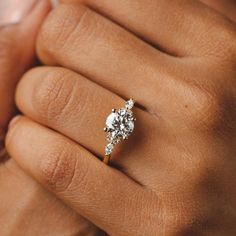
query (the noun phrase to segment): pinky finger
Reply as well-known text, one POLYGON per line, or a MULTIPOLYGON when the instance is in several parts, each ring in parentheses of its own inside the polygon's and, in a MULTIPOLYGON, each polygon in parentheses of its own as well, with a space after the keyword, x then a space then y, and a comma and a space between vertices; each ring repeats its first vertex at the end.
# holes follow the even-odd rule
POLYGON ((104 230, 110 235, 127 235, 132 236, 143 235, 147 235, 149 224, 157 225, 159 213, 155 216, 150 214, 151 210, 155 207, 158 213, 159 205, 155 195, 146 190, 119 171, 105 165, 94 156, 82 147, 63 136, 24 117, 17 120, 11 127, 7 136, 6 146, 9 153, 27 173, 56 195, 80 214, 85 217, 104 230))

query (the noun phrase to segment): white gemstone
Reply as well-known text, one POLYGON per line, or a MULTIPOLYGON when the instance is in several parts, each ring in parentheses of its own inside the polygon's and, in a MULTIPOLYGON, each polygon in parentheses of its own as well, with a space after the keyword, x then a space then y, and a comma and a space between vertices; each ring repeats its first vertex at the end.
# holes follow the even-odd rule
POLYGON ((133 114, 131 110, 128 110, 124 108, 123 108, 111 113, 108 117, 106 121, 106 125, 108 129, 108 133, 107 137, 108 141, 115 144, 119 142, 123 139, 125 139, 133 132, 134 128, 133 114))
POLYGON ((110 143, 106 146, 105 151, 105 155, 110 155, 112 153, 114 146, 114 145, 110 143))
POLYGON ((124 116, 126 114, 127 110, 125 109, 121 109, 117 112, 122 116, 124 116))
POLYGON ((130 100, 126 101, 126 108, 130 110, 134 107, 134 100, 132 99, 128 99, 130 100))
POLYGON ((108 117, 106 121, 106 126, 110 129, 114 129, 114 125, 113 127, 114 122, 118 117, 119 115, 116 113, 111 113, 108 117))
POLYGON ((127 125, 128 125, 131 132, 134 130, 134 122, 133 121, 129 121, 127 125))

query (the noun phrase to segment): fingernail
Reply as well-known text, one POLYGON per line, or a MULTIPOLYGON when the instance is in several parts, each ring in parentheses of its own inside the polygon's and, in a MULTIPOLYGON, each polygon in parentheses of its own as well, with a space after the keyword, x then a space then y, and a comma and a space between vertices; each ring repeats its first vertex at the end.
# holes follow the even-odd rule
POLYGON ((17 124, 17 122, 21 117, 21 115, 18 115, 16 116, 11 120, 9 124, 9 128, 11 128, 16 122, 17 124))
POLYGON ((27 15, 37 2, 42 1, 40 0, 0 0, 0 25, 14 24, 19 22, 27 15))

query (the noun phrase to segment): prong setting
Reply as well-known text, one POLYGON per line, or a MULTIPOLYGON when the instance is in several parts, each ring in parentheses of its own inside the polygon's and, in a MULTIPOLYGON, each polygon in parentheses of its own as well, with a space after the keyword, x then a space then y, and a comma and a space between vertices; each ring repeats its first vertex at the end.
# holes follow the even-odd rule
POLYGON ((107 139, 108 143, 105 149, 105 155, 111 155, 111 154, 113 150, 114 146, 123 140, 127 140, 131 133, 133 132, 134 128, 134 123, 136 120, 133 115, 132 109, 134 106, 134 101, 135 100, 131 99, 127 101, 126 100, 125 107, 118 109, 112 109, 112 113, 107 117, 106 122, 106 126, 104 130, 107 134, 107 139))

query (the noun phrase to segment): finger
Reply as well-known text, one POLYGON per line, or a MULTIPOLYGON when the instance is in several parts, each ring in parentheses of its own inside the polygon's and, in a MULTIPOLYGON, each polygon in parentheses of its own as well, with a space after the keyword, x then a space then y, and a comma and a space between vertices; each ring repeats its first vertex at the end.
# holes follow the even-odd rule
POLYGON ((33 63, 35 52, 35 38, 42 22, 50 8, 50 3, 46 0, 39 1, 35 0, 30 0, 21 2, 12 0, 8 1, 2 1, 0 3, 0 79, 0 131, 6 128, 7 124, 12 116, 14 111, 14 91, 18 80, 26 70, 33 63))
MULTIPOLYGON (((101 157, 104 155, 104 148, 106 144, 105 135, 103 128, 105 125, 105 120, 113 108, 119 108, 124 107, 125 101, 118 96, 88 80, 82 76, 70 71, 66 69, 45 67, 32 70, 26 74, 19 84, 16 95, 16 99, 19 109, 26 115, 32 119, 53 129, 58 131, 73 140, 79 143, 94 153, 101 157)), ((120 145, 115 150, 112 162, 129 172, 130 175, 138 179, 143 180, 143 166, 145 162, 147 168, 152 166, 152 162, 156 160, 156 148, 155 153, 151 153, 150 149, 147 143, 151 135, 158 132, 161 133, 161 128, 157 127, 155 120, 147 113, 137 108, 134 111, 137 118, 137 122, 134 133, 124 146, 120 145), (150 162, 147 164, 147 159, 143 157, 144 153, 149 155, 150 162), (140 128, 145 126, 145 129, 140 128), (133 161, 135 156, 135 162, 133 161)), ((161 136, 156 135, 157 142, 161 136)))
POLYGON ((0 151, 0 160, 6 157, 4 147, 5 131, 6 133, 7 124, 13 115, 15 110, 14 101, 14 95, 16 84, 18 80, 29 66, 33 63, 34 55, 35 39, 40 26, 50 8, 50 4, 47 0, 43 0, 39 2, 35 0, 29 0, 17 5, 16 1, 10 0, 12 1, 1 1, 0 4, 0 151), (24 44, 26 40, 28 44, 24 44))
MULTIPOLYGON (((219 37, 220 31, 216 28, 211 26, 218 25, 222 25, 221 32, 225 31, 225 19, 204 4, 199 1, 191 0, 178 0, 169 2, 164 0, 159 1, 153 0, 146 1, 140 0, 135 1, 131 0, 123 1, 117 0, 113 1, 105 0, 72 0, 73 2, 84 3, 94 9, 133 32, 140 37, 167 52, 173 55, 181 56, 204 55, 208 52, 209 46, 212 50, 217 45, 210 39, 219 37)), ((63 0, 60 2, 71 2, 71 0, 63 0)), ((222 37, 222 44, 224 40, 222 37)))
POLYGON ((0 166, 0 186, 1 190, 0 201, 0 214, 1 212, 0 223, 1 226, 0 231, 0 235, 46 235, 72 235, 84 235, 85 229, 88 234, 94 235, 99 230, 89 222, 77 214, 69 207, 64 204, 58 199, 39 185, 35 180, 22 170, 16 162, 12 159, 11 159, 0 166))
POLYGON ((184 65, 174 60, 176 59, 156 50, 133 35, 107 19, 91 10, 85 7, 74 5, 60 5, 51 15, 44 25, 38 41, 38 53, 45 64, 53 65, 57 64, 81 73, 90 79, 125 98, 133 97, 144 107, 152 110, 155 105, 154 98, 156 91, 160 89, 166 77, 169 77, 172 70, 179 67, 179 72, 184 65))
POLYGON ((200 0, 215 9, 223 14, 227 17, 235 22, 236 22, 236 14, 235 16, 236 8, 236 2, 233 0, 200 0))
POLYGON ((4 147, 5 132, 9 121, 15 112, 14 99, 15 88, 18 80, 26 70, 33 62, 35 47, 35 39, 40 26, 50 8, 50 3, 46 0, 39 1, 35 0, 30 0, 21 2, 12 0, 1 0, 0 3, 0 161, 4 160, 7 156, 4 147))
POLYGON ((11 155, 24 170, 35 178, 39 182, 76 210, 77 212, 105 230, 110 235, 145 235, 148 225, 160 222, 160 213, 150 216, 148 213, 150 208, 159 210, 159 203, 153 193, 149 192, 124 175, 120 172, 105 165, 94 156, 83 148, 68 139, 53 131, 33 122, 26 118, 21 118, 11 128, 7 136, 7 149, 11 155), (134 208, 138 214, 134 217, 132 216, 134 208), (129 225, 136 231, 130 231, 129 225), (141 222, 150 222, 147 224, 141 224, 141 222))

